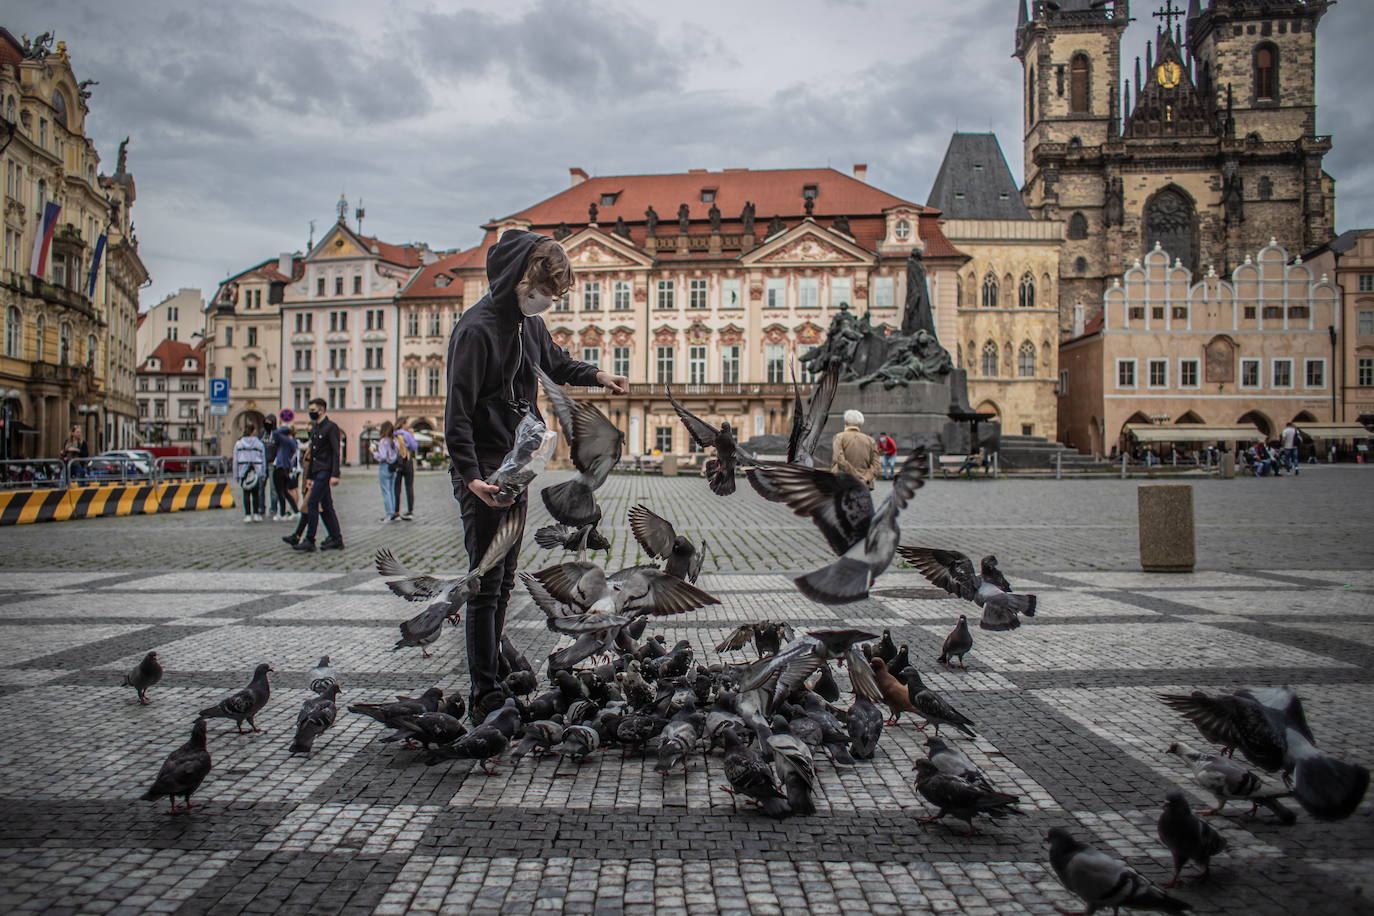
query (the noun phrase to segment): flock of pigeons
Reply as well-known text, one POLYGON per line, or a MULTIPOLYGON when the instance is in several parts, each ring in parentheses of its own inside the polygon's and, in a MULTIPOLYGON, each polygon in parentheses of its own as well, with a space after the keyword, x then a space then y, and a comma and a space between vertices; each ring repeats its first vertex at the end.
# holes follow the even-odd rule
MULTIPOLYGON (((544 664, 544 675, 503 636, 498 700, 471 704, 434 686, 417 696, 347 706, 387 729, 381 740, 422 750, 424 763, 474 760, 490 775, 504 755, 514 767, 529 756, 577 765, 609 747, 654 758, 654 770, 664 774, 688 770, 698 755, 720 754, 727 790, 775 818, 814 814, 818 765, 853 767, 873 759, 885 728, 899 726, 903 712, 920 719, 928 756, 915 762, 915 789, 936 811, 922 823, 952 817, 974 832, 974 818, 1020 816, 1017 796, 1000 790, 940 727, 974 739, 976 723, 928 685, 892 634, 840 628, 795 634, 785 622, 765 620, 736 627, 714 648, 722 657, 754 645, 753 661, 698 660, 690 643, 645 633, 650 620, 721 603, 697 585, 706 552, 643 504, 629 510, 629 527, 645 554, 658 562, 608 572, 588 555, 609 548, 595 494, 619 459, 624 437, 595 405, 573 399, 544 376, 544 386, 578 474, 540 493, 554 521, 534 534, 540 548, 573 552, 574 558, 519 576, 552 633, 565 638, 544 664), (846 706, 835 670, 846 670, 851 694, 846 706)), ((741 450, 728 423, 715 427, 671 401, 696 443, 715 449, 705 471, 713 494, 730 495, 740 461, 753 489, 814 522, 837 559, 795 578, 798 590, 819 603, 838 605, 859 601, 899 554, 935 585, 979 607, 984 631, 1013 631, 1038 610, 1036 596, 1016 593, 991 555, 978 564, 958 551, 899 545, 898 516, 923 484, 924 452, 916 450, 896 473, 891 492, 878 506, 858 478, 816 467, 813 455, 836 387, 834 373, 824 376, 806 405, 797 394, 787 462, 768 463, 741 450)), ((1197 783, 1219 800, 1213 815, 1232 799, 1266 807, 1287 825, 1297 816, 1279 800, 1290 796, 1316 818, 1347 818, 1364 797, 1369 773, 1319 752, 1293 691, 1269 689, 1214 696, 1201 693, 1162 697, 1223 751, 1207 755, 1178 742, 1168 749, 1190 765, 1197 783), (1233 760, 1234 749, 1266 774, 1282 773, 1281 785, 1233 760)), ((470 572, 450 580, 410 572, 386 549, 377 552, 376 568, 396 595, 426 606, 401 624, 397 647, 429 648, 475 593, 480 579, 522 543, 526 514, 523 500, 505 515, 487 552, 470 572)), ((1054 827, 1048 834, 1050 862, 1063 884, 1087 903, 1089 913, 1106 906, 1181 912, 1189 908, 1122 862, 1054 827)), ((188 742, 170 754, 144 799, 169 798, 173 814, 191 810, 191 797, 211 769, 206 723, 211 717, 233 719, 241 734, 270 699, 269 664, 259 664, 248 686, 198 713, 188 742)), ((1226 843, 1174 790, 1168 794, 1157 832, 1175 859, 1174 886, 1187 862, 1207 868, 1226 843)), ((334 724, 339 683, 326 656, 311 674, 289 753, 310 754, 316 738, 334 724)), ((974 641, 967 617, 961 614, 943 644, 938 663, 963 668, 974 641)), ((124 678, 143 704, 163 672, 154 652, 124 678)))

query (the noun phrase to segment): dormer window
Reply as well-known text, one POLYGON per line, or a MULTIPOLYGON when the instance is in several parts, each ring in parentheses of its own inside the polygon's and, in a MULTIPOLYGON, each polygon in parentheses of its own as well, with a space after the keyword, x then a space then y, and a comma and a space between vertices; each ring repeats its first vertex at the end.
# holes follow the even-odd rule
POLYGON ((716 189, 712 188, 703 188, 700 192, 700 201, 703 203, 714 203, 716 198, 716 189))
POLYGON ((814 200, 818 198, 818 185, 805 185, 802 194, 803 199, 814 200))
POLYGON ((453 278, 446 274, 439 274, 435 279, 435 286, 440 288, 449 286, 453 278))
POLYGON ((984 169, 984 165, 981 163, 975 163, 973 166, 974 170, 981 173, 984 169))
POLYGON ((901 241, 905 241, 909 238, 911 231, 911 226, 908 220, 903 219, 897 221, 894 227, 894 233, 896 238, 901 241))
POLYGON ((160 358, 153 357, 148 360, 148 370, 160 370, 160 358))
POLYGON ((961 200, 965 198, 965 193, 961 191, 956 191, 954 195, 956 199, 961 200))
POLYGON ((620 192, 601 193, 599 206, 603 206, 603 207, 615 205, 620 192))
POLYGON ((196 368, 196 362, 194 358, 187 358, 184 360, 183 369, 185 371, 194 371, 196 368))

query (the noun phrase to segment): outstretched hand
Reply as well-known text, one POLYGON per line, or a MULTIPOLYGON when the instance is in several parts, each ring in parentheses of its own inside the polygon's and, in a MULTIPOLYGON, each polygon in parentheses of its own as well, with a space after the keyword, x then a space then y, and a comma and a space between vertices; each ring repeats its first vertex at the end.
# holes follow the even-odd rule
POLYGON ((604 370, 599 370, 596 376, 597 383, 616 394, 626 394, 628 391, 628 377, 620 375, 614 375, 604 370))

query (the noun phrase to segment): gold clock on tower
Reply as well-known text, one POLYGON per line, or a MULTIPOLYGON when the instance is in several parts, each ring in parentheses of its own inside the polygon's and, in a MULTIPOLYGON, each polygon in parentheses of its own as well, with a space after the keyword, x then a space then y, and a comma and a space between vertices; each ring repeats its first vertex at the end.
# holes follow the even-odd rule
POLYGON ((1171 89, 1177 86, 1181 80, 1182 68, 1178 62, 1170 60, 1160 63, 1156 69, 1156 76, 1159 83, 1162 87, 1171 89))

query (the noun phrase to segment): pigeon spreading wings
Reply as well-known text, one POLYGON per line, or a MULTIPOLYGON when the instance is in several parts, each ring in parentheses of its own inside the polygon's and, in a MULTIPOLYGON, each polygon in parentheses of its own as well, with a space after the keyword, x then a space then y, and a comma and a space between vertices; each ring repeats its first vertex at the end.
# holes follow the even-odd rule
POLYGON ((678 416, 699 448, 715 448, 714 466, 710 471, 708 482, 713 493, 724 496, 734 492, 737 461, 741 457, 752 463, 758 459, 739 447, 731 424, 727 421, 718 428, 689 412, 672 394, 670 389, 665 385, 665 392, 678 416))
POLYGON ((536 367, 536 371, 565 437, 569 442, 572 461, 579 473, 577 477, 563 483, 543 488, 541 498, 556 521, 576 527, 595 523, 600 516, 593 494, 604 482, 621 457, 625 436, 600 410, 589 402, 574 400, 544 372, 536 367))
POLYGON ((483 575, 502 562, 513 548, 517 549, 523 536, 528 503, 521 502, 504 513, 492 540, 477 566, 468 572, 451 580, 442 580, 430 575, 414 573, 398 561, 387 547, 379 549, 375 558, 375 565, 380 575, 394 578, 386 584, 397 595, 410 601, 440 601, 451 605, 454 613, 471 597, 483 575))
POLYGON ((1030 617, 1035 615, 1038 598, 1034 595, 1013 593, 1001 586, 1008 584, 997 569, 995 557, 985 557, 981 567, 996 574, 997 580, 990 580, 976 571, 970 558, 958 551, 912 546, 899 546, 896 551, 906 560, 914 565, 933 584, 956 596, 972 602, 983 609, 980 628, 993 631, 1003 631, 1018 628, 1020 624, 1019 615, 1030 617))
POLYGON ((873 516, 873 501, 867 486, 857 477, 847 472, 836 472, 794 464, 761 464, 748 470, 746 475, 758 493, 771 501, 785 503, 799 516, 810 518, 826 539, 832 551, 842 555, 867 535, 873 516))
POLYGON ((793 419, 788 445, 787 463, 810 467, 814 465, 814 455, 822 434, 838 386, 841 370, 839 363, 831 363, 816 386, 804 409, 794 363, 792 367, 794 390, 793 419))
POLYGON ((635 567, 608 578, 602 568, 589 561, 576 561, 555 565, 533 574, 553 599, 590 611, 608 612, 633 616, 651 615, 662 616, 686 612, 710 604, 720 604, 719 600, 686 581, 651 567, 635 567))
POLYGON ((631 532, 647 554, 653 558, 666 560, 664 571, 679 578, 695 583, 699 575, 704 561, 704 541, 702 548, 698 548, 688 539, 677 534, 672 524, 642 505, 636 505, 629 510, 628 516, 631 532))

